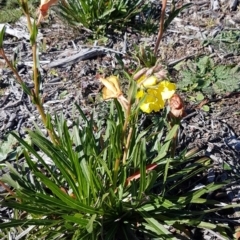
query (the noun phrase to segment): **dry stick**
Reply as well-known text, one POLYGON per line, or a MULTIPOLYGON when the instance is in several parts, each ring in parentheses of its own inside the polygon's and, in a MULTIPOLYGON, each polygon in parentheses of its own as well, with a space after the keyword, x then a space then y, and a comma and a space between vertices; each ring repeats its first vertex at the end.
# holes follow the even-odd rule
POLYGON ((0 185, 8 192, 13 196, 15 196, 15 194, 10 188, 5 185, 5 182, 4 184, 1 180, 0 183, 0 185))
MULTIPOLYGON (((14 197, 16 196, 14 192, 7 186, 6 186, 4 182, 0 181, 0 185, 8 192, 10 192, 8 193, 14 197)), ((21 199, 16 198, 20 203, 21 203, 21 199)))
POLYGON ((154 50, 154 52, 155 56, 156 56, 158 48, 159 48, 159 45, 163 34, 164 26, 164 20, 165 12, 166 8, 167 0, 162 0, 162 9, 161 13, 160 22, 159 30, 156 43, 154 50))

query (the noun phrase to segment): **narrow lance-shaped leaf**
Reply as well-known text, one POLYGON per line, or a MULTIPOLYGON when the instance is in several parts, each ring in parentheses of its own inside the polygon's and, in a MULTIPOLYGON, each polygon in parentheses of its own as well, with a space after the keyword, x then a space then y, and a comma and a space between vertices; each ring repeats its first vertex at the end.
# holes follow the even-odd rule
POLYGON ((56 220, 40 219, 36 219, 20 220, 13 220, 13 218, 10 222, 2 223, 0 223, 0 229, 8 228, 12 227, 16 227, 21 226, 21 227, 26 226, 35 225, 40 226, 45 225, 49 225, 55 223, 59 223, 63 221, 56 220))
POLYGON ((179 8, 175 10, 175 7, 173 10, 170 14, 168 18, 164 23, 164 32, 170 24, 174 19, 176 16, 177 18, 177 15, 185 9, 192 5, 192 3, 188 3, 179 8))
POLYGON ((73 199, 68 195, 65 193, 56 185, 50 180, 42 174, 40 173, 36 173, 36 176, 40 178, 43 183, 58 197, 64 202, 68 205, 78 210, 83 212, 85 214, 94 214, 99 212, 98 210, 92 207, 82 204, 78 201, 73 199))
POLYGON ((23 90, 27 95, 32 96, 32 93, 29 87, 23 82, 22 81, 21 86, 23 90))
POLYGON ((165 157, 166 156, 170 146, 172 138, 174 137, 178 129, 179 125, 177 124, 175 125, 174 125, 168 134, 165 140, 164 144, 161 148, 159 152, 157 157, 153 159, 153 163, 158 161, 165 157))
POLYGON ((128 93, 128 100, 132 105, 135 101, 137 90, 137 85, 135 81, 131 80, 130 81, 130 85, 128 93))
POLYGON ((144 220, 149 224, 146 224, 146 228, 148 228, 152 230, 154 232, 160 236, 168 236, 168 239, 174 240, 178 240, 162 225, 162 224, 152 217, 151 216, 151 215, 144 211, 142 211, 139 213, 143 216, 144 220))
POLYGON ((4 25, 0 32, 0 51, 3 47, 3 42, 6 28, 6 26, 4 25))
POLYGON ((145 191, 146 183, 146 152, 146 143, 145 138, 143 138, 139 145, 139 153, 140 153, 139 157, 140 165, 140 172, 141 176, 140 179, 139 194, 140 199, 142 195, 145 191))
POLYGON ((30 40, 32 47, 36 42, 38 31, 38 29, 36 24, 34 20, 32 27, 32 29, 30 37, 30 40))

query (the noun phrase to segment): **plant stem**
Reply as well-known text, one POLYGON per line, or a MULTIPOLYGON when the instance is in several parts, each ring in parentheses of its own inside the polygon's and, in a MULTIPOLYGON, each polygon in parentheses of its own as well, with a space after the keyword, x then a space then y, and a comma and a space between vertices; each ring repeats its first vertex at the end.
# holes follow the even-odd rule
POLYGON ((41 117, 42 121, 48 132, 49 136, 51 139, 54 145, 58 145, 58 143, 59 143, 57 139, 58 139, 58 138, 54 130, 52 129, 48 129, 48 127, 47 118, 43 107, 42 104, 40 104, 36 103, 36 106, 41 117))
POLYGON ((180 124, 180 120, 174 117, 171 117, 170 122, 171 128, 175 125, 177 124, 178 126, 178 128, 172 139, 172 141, 170 147, 170 154, 172 158, 174 158, 176 150, 176 148, 178 143, 177 139, 178 141, 178 135, 180 124))
POLYGON ((161 41, 164 29, 164 22, 165 12, 166 8, 167 0, 162 0, 162 9, 161 13, 160 22, 159 30, 156 43, 155 45, 154 52, 155 56, 156 56, 158 48, 159 48, 160 41, 161 41))
POLYGON ((37 46, 36 42, 35 42, 32 47, 33 59, 33 72, 34 90, 35 94, 38 99, 39 102, 37 103, 42 104, 42 102, 39 96, 39 85, 40 85, 38 81, 38 76, 37 59, 37 46))
POLYGON ((0 55, 3 57, 7 64, 10 69, 12 70, 16 77, 19 84, 22 85, 24 83, 19 75, 17 71, 14 67, 12 63, 10 62, 5 54, 5 53, 4 49, 0 49, 0 55))
POLYGON ((25 14, 27 19, 27 23, 28 29, 30 34, 32 34, 32 25, 31 21, 30 16, 29 14, 25 14))
POLYGON ((173 137, 171 145, 170 149, 171 147, 171 157, 174 158, 176 150, 177 145, 177 141, 178 129, 173 137))
POLYGON ((126 163, 127 154, 130 140, 131 138, 132 133, 132 129, 130 127, 128 134, 126 135, 127 128, 129 124, 129 119, 131 111, 131 105, 130 101, 127 107, 126 115, 125 116, 125 120, 123 128, 123 142, 124 150, 122 162, 124 166, 126 163))
POLYGON ((28 4, 28 0, 21 0, 19 1, 22 8, 23 12, 25 15, 27 19, 27 25, 30 35, 32 34, 32 25, 29 12, 28 4))
MULTIPOLYGON (((39 72, 37 64, 38 63, 37 48, 37 44, 35 36, 34 36, 32 44, 33 68, 32 66, 33 71, 33 75, 34 89, 32 93, 32 96, 39 113, 41 117, 43 123, 46 128, 51 139, 53 143, 53 144, 57 145, 58 143, 57 136, 55 132, 52 128, 50 130, 47 121, 47 117, 43 106, 43 102, 40 96, 39 88, 40 88, 39 76, 39 72)), ((33 34, 33 30, 29 12, 27 2, 23 2, 24 6, 23 7, 24 13, 27 19, 27 24, 30 35, 32 35, 33 34)))
POLYGON ((119 158, 115 160, 114 170, 113 183, 113 189, 116 189, 117 182, 118 172, 119 168, 120 160, 119 158))
MULTIPOLYGON (((0 185, 8 192, 9 192, 10 195, 14 197, 16 197, 16 194, 7 186, 6 185, 4 182, 0 181, 0 185)), ((17 198, 16 199, 21 203, 22 202, 21 199, 17 198)))
POLYGON ((131 138, 132 136, 133 128, 130 128, 128 134, 127 139, 124 150, 123 156, 123 160, 122 161, 124 166, 126 164, 126 160, 129 147, 131 138))

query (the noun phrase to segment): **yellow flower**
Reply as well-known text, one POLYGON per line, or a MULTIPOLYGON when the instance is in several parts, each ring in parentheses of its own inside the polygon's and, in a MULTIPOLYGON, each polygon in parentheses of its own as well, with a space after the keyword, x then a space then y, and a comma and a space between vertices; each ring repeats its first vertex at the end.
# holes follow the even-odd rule
POLYGON ((99 79, 105 87, 104 87, 102 92, 103 94, 103 99, 105 100, 113 98, 117 98, 122 94, 121 90, 119 86, 119 81, 117 77, 115 76, 111 76, 105 79, 101 77, 99 79))
POLYGON ((145 97, 144 102, 141 103, 140 108, 143 112, 149 113, 153 111, 157 112, 158 111, 164 108, 165 102, 166 100, 171 98, 173 95, 176 89, 176 85, 168 81, 164 80, 154 87, 149 88, 145 93, 142 88, 139 92, 138 90, 136 97, 140 99, 144 97, 145 97))
POLYGON ((113 98, 117 99, 124 109, 126 111, 128 108, 129 104, 128 100, 124 97, 120 88, 119 83, 118 77, 114 76, 109 76, 111 77, 105 78, 100 77, 99 79, 102 83, 104 86, 103 91, 102 89, 103 98, 104 100, 113 99, 113 98))
POLYGON ((146 95, 144 102, 140 105, 140 109, 144 112, 149 113, 153 111, 157 112, 158 111, 163 108, 165 103, 162 98, 160 93, 159 95, 159 93, 158 89, 148 89, 146 95))

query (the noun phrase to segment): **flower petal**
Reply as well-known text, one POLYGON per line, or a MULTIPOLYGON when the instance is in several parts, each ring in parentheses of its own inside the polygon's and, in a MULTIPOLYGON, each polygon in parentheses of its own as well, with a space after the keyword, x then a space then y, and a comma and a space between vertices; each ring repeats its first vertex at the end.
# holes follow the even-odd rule
POLYGON ((176 90, 176 86, 175 84, 165 80, 161 82, 160 82, 158 90, 161 95, 162 95, 162 99, 165 100, 170 99, 172 97, 176 90))
POLYGON ((39 9, 39 15, 37 23, 38 24, 40 23, 42 19, 48 15, 48 10, 50 7, 52 5, 58 1, 59 0, 41 0, 41 3, 39 9))
POLYGON ((153 111, 157 112, 161 109, 164 108, 165 103, 163 99, 162 98, 161 94, 158 94, 158 91, 155 89, 148 89, 147 94, 146 92, 146 97, 144 101, 140 106, 140 109, 144 112, 149 113, 153 111))
POLYGON ((105 87, 104 89, 103 87, 103 98, 106 99, 112 98, 116 98, 120 95, 122 94, 122 93, 119 86, 118 79, 118 78, 114 76, 111 76, 107 78, 106 79, 101 77, 99 79, 105 87))
POLYGON ((113 76, 108 77, 107 79, 110 83, 111 81, 114 86, 116 90, 120 95, 121 93, 121 91, 119 85, 119 81, 118 77, 111 75, 113 76))
POLYGON ((137 98, 142 98, 144 96, 144 92, 145 91, 141 90, 137 92, 136 97, 137 98))

